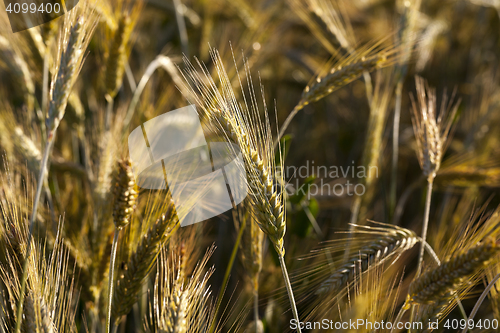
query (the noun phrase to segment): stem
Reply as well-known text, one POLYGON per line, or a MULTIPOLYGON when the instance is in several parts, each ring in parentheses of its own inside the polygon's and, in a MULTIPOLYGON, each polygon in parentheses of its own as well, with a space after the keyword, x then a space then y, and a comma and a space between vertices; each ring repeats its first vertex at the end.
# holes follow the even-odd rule
MULTIPOLYGON (((114 237, 112 245, 111 255, 110 259, 109 274, 108 288, 109 292, 108 299, 108 307, 106 323, 106 332, 109 333, 111 325, 111 318, 112 304, 114 281, 114 270, 116 255, 119 232, 120 230, 117 228, 115 228, 114 237)), ((116 323, 114 331, 116 331, 117 325, 116 323)))
POLYGON ((21 281, 21 286, 17 308, 17 311, 15 333, 20 333, 22 318, 23 305, 26 287, 27 273, 28 263, 31 250, 31 242, 35 219, 44 182, 45 175, 47 171, 48 162, 55 138, 55 130, 47 139, 43 157, 41 162, 37 185, 36 193, 35 195, 32 213, 30 218, 26 252, 23 265, 23 273, 21 281))
MULTIPOLYGON (((419 277, 421 272, 423 259, 425 248, 428 225, 430 210, 431 197, 432 193, 432 189, 434 177, 432 175, 428 177, 428 183, 427 190, 425 207, 421 238, 421 243, 416 274, 414 278, 415 279, 419 277)), ((411 310, 410 321, 413 322, 414 317, 416 308, 412 305, 411 310)))
POLYGON ((125 64, 125 71, 128 82, 132 91, 136 91, 135 90, 137 87, 137 85, 132 71, 130 65, 129 61, 127 60, 125 64))
POLYGON ((285 132, 291 121, 294 117, 305 105, 300 102, 296 105, 292 111, 288 116, 282 126, 274 143, 274 148, 276 148, 278 144, 285 132))
POLYGON ((397 179, 398 164, 399 150, 399 133, 401 110, 402 92, 403 84, 402 75, 398 81, 395 93, 396 95, 395 109, 393 125, 393 140, 392 144, 393 146, 392 163, 391 176, 389 204, 391 213, 392 213, 396 205, 397 179))
POLYGON ((182 12, 182 5, 181 0, 173 0, 174 5, 175 9, 175 14, 180 36, 182 50, 184 54, 184 55, 188 56, 188 37, 185 20, 184 21, 184 16, 182 12))
POLYGON ((352 234, 354 230, 354 225, 356 225, 358 221, 359 213, 361 205, 362 197, 360 196, 356 196, 354 200, 353 204, 351 208, 351 216, 350 220, 349 231, 350 237, 347 244, 344 255, 344 261, 348 261, 351 246, 352 234))
POLYGON ((373 98, 373 86, 371 77, 370 72, 364 70, 363 75, 365 82, 366 95, 369 106, 371 107, 373 98))
POLYGON ((117 333, 118 325, 114 325, 112 331, 112 333, 117 333))
POLYGON ((255 328, 255 332, 258 333, 259 333, 259 321, 258 304, 258 300, 259 302, 258 295, 258 289, 254 288, 254 314, 255 328))
POLYGON ((223 281, 217 300, 217 302, 213 316, 212 322, 210 326, 209 333, 213 333, 215 329, 215 326, 218 313, 222 300, 223 296, 229 280, 230 273, 232 269, 236 256, 246 223, 243 218, 242 224, 241 222, 240 228, 235 244, 234 244, 230 259, 224 275, 223 281))
MULTIPOLYGON (((491 289, 500 278, 500 273, 499 273, 492 279, 479 298, 471 312, 471 313, 467 321, 468 324, 468 320, 473 320, 478 311, 480 306, 484 301, 487 296, 487 295, 491 289)), ((468 328, 469 327, 465 327, 462 332, 462 333, 466 333, 468 328)))
POLYGON ((165 69, 169 74, 174 82, 182 91, 183 83, 179 76, 177 67, 173 63, 170 58, 162 55, 160 55, 153 61, 149 64, 146 70, 134 91, 133 95, 128 107, 123 123, 123 127, 125 130, 128 126, 133 116, 136 106, 143 91, 147 83, 156 69, 161 67, 165 69))
POLYGON ((286 266, 283 255, 279 254, 278 256, 284 279, 288 294, 294 318, 296 320, 297 324, 297 332, 301 333, 300 324, 300 322, 293 293, 286 266))
POLYGON ((398 314, 393 325, 392 324, 392 328, 390 332, 391 333, 393 333, 394 329, 401 320, 403 316, 408 309, 408 304, 409 303, 405 302, 398 313, 398 314))
POLYGON ((421 238, 422 238, 418 262, 416 278, 420 275, 422 266, 423 259, 425 248, 426 237, 427 233, 429 217, 432 192, 434 176, 429 176, 427 190, 425 207, 421 238))
POLYGON ((411 183, 400 196, 395 209, 392 221, 392 224, 397 225, 399 225, 400 220, 404 210, 404 206, 405 206, 407 201, 414 190, 419 187, 421 183, 424 179, 425 178, 422 174, 418 179, 411 183))

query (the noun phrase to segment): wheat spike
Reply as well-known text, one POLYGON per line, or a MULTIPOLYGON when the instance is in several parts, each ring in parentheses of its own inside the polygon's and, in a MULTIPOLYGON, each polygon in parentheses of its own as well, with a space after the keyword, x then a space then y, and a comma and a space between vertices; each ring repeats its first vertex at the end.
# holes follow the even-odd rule
POLYGON ((185 333, 187 330, 187 319, 186 321, 188 302, 188 296, 185 291, 183 291, 174 285, 175 290, 170 300, 166 302, 167 310, 164 319, 162 332, 163 331, 166 333, 185 333))
POLYGON ((116 228, 121 229, 130 222, 131 216, 136 204, 137 192, 131 162, 129 159, 125 159, 118 162, 118 163, 113 190, 114 197, 113 210, 113 218, 116 228))
POLYGON ((414 131, 417 143, 417 154, 420 165, 425 176, 434 179, 440 167, 441 162, 449 137, 450 130, 459 104, 458 102, 453 105, 447 103, 446 95, 444 95, 439 115, 437 114, 436 95, 435 90, 428 87, 423 78, 415 77, 418 101, 418 105, 411 95, 412 107, 412 119, 414 131))
POLYGON ((489 168, 469 166, 461 166, 459 165, 440 170, 437 174, 436 181, 437 185, 464 187, 464 188, 473 186, 496 187, 500 187, 500 167, 493 167, 489 168))
POLYGON ((378 68, 382 68, 387 61, 387 57, 383 55, 377 55, 367 58, 363 58, 356 62, 337 68, 332 69, 330 73, 323 77, 318 79, 312 84, 307 86, 304 90, 301 100, 296 107, 296 109, 301 109, 308 104, 319 100, 325 97, 334 91, 352 82, 361 76, 365 72, 370 72, 378 68))
POLYGON ((410 230, 394 226, 395 227, 374 228, 371 232, 372 227, 366 226, 359 226, 359 230, 353 229, 354 233, 362 233, 373 234, 376 239, 372 242, 353 253, 349 259, 332 273, 329 278, 322 283, 316 292, 318 294, 329 292, 338 292, 359 275, 385 262, 389 259, 399 255, 403 252, 413 247, 418 241, 416 234, 410 230))
MULTIPOLYGON (((211 55, 221 82, 220 92, 211 75, 205 71, 205 79, 198 74, 189 61, 185 59, 188 70, 183 74, 185 79, 187 75, 195 84, 187 89, 192 93, 192 97, 202 109, 209 120, 218 122, 217 131, 223 130, 225 137, 237 143, 242 154, 247 187, 253 210, 255 221, 270 240, 278 255, 294 318, 299 321, 298 313, 284 258, 285 253, 284 240, 286 229, 286 217, 284 197, 285 188, 284 174, 276 169, 275 155, 269 120, 265 111, 265 120, 261 119, 253 85, 247 68, 247 80, 250 96, 250 107, 245 99, 246 109, 242 110, 234 94, 231 81, 228 77, 219 54, 216 50, 212 50, 211 55)), ((282 167, 283 159, 280 155, 278 166, 282 167)), ((302 332, 299 327, 298 332, 302 332)))
MULTIPOLYGON (((64 38, 60 45, 64 50, 60 51, 61 55, 57 74, 52 83, 50 92, 51 96, 46 122, 46 126, 49 134, 53 135, 64 115, 69 96, 71 92, 72 87, 81 68, 84 50, 89 42, 89 37, 95 26, 91 17, 86 19, 82 16, 79 16, 71 27, 66 28, 68 32, 64 34, 64 38)), ((71 22, 71 18, 67 18, 67 22, 71 22)))
POLYGON ((39 302, 40 302, 40 320, 41 332, 44 333, 57 333, 57 328, 51 317, 51 315, 48 308, 42 298, 41 298, 39 302))
POLYGON ((178 219, 174 207, 174 203, 170 202, 167 212, 158 219, 153 224, 145 234, 135 250, 131 255, 124 271, 116 283, 112 305, 112 314, 117 322, 122 315, 127 314, 135 303, 143 281, 150 271, 162 246, 179 227, 178 219))
POLYGON ((268 236, 279 255, 284 255, 283 239, 286 231, 286 222, 284 213, 284 205, 282 196, 278 191, 278 186, 273 183, 272 172, 270 162, 266 162, 267 156, 263 159, 250 139, 246 131, 237 125, 243 123, 243 119, 236 119, 239 115, 229 113, 227 110, 216 115, 218 122, 221 126, 224 132, 233 142, 237 142, 242 150, 245 164, 245 171, 248 178, 248 187, 252 194, 254 206, 253 212, 255 215, 255 221, 266 235, 268 236))
POLYGON ((411 284, 409 293, 411 302, 429 304, 437 301, 449 292, 456 290, 459 286, 471 276, 477 273, 482 269, 500 252, 500 248, 496 242, 490 238, 465 252, 455 255, 436 268, 428 271, 424 273, 411 284))
POLYGON ((423 328, 415 331, 418 333, 424 333, 431 332, 434 330, 431 328, 429 328, 428 323, 438 321, 446 314, 446 310, 448 309, 453 297, 453 293, 448 293, 436 302, 427 306, 418 320, 423 323, 423 328))
POLYGON ((149 326, 156 325, 159 331, 167 333, 200 332, 205 331, 211 314, 208 308, 210 291, 208 284, 208 280, 214 271, 213 267, 204 272, 205 267, 215 248, 213 246, 208 249, 203 258, 196 266, 189 278, 186 277, 185 266, 185 261, 183 249, 172 247, 168 250, 165 247, 161 252, 158 262, 158 269, 155 281, 154 295, 151 322, 147 324, 150 332, 158 331, 149 326))
POLYGON ((23 333, 36 333, 37 331, 36 315, 34 301, 32 297, 31 293, 27 295, 26 294, 23 310, 23 317, 22 329, 23 333))
POLYGON ((125 13, 118 19, 118 26, 114 34, 112 44, 109 53, 106 66, 106 73, 105 77, 106 91, 113 99, 118 92, 122 84, 124 71, 125 71, 125 66, 127 59, 128 46, 130 37, 134 24, 129 15, 125 13))

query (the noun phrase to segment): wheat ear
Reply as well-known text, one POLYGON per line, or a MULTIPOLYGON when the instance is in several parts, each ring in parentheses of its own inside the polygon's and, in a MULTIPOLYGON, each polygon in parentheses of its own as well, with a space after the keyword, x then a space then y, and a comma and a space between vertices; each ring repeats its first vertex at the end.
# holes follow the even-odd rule
POLYGON ((112 316, 117 323, 122 315, 126 315, 130 310, 135 302, 143 280, 149 273, 162 246, 179 227, 179 221, 174 209, 174 203, 170 202, 166 213, 156 220, 143 237, 133 253, 132 253, 123 273, 117 281, 113 298, 112 307, 112 316))
POLYGON ((327 292, 331 292, 335 293, 339 291, 355 279, 356 276, 366 272, 370 269, 376 267, 385 262, 389 259, 399 255, 405 251, 410 249, 418 242, 418 238, 414 232, 410 230, 395 226, 391 227, 385 227, 355 226, 359 229, 353 229, 353 234, 360 233, 372 234, 376 239, 356 252, 352 253, 345 263, 336 269, 332 273, 320 286, 315 294, 322 294, 327 292))
POLYGON ((111 98, 114 98, 122 85, 123 76, 125 69, 125 64, 127 60, 128 45, 133 26, 133 22, 128 14, 124 13, 118 20, 118 26, 114 34, 106 65, 106 73, 105 77, 106 93, 110 95, 111 98))
POLYGON ((315 102, 325 97, 344 86, 354 81, 363 75, 363 73, 371 72, 378 68, 381 68, 389 62, 388 58, 383 54, 372 56, 367 58, 363 57, 357 61, 341 66, 332 69, 329 74, 328 74, 323 77, 319 77, 311 84, 304 89, 301 99, 289 115, 281 127, 277 138, 275 142, 277 142, 284 134, 294 116, 308 104, 315 102))
POLYGON ((438 321, 444 316, 451 302, 453 297, 453 293, 448 293, 436 302, 427 306, 424 310, 422 314, 419 318, 419 321, 423 323, 423 328, 420 330, 416 330, 416 333, 423 333, 432 332, 432 329, 428 327, 428 323, 433 322, 437 320, 438 321))
POLYGON ((416 77, 416 86, 418 103, 416 103, 412 95, 412 121, 417 144, 417 156, 424 175, 427 179, 427 192, 421 238, 422 240, 419 255, 417 270, 417 278, 420 273, 422 265, 429 218, 431 198, 434 179, 440 167, 441 161, 448 141, 451 128, 458 106, 458 103, 448 105, 446 95, 444 95, 439 115, 437 115, 437 107, 435 90, 428 87, 428 86, 422 78, 416 77))
POLYGON ((114 200, 113 207, 113 220, 116 228, 120 229, 126 226, 130 222, 131 214, 135 208, 137 195, 137 190, 131 163, 130 159, 125 159, 118 162, 118 166, 113 189, 114 200))
MULTIPOLYGON (((285 253, 284 244, 284 237, 286 229, 285 209, 282 194, 278 193, 270 173, 272 169, 269 169, 269 156, 264 160, 251 142, 247 132, 236 125, 243 123, 242 119, 232 119, 230 114, 224 112, 219 116, 219 121, 223 128, 227 136, 231 138, 234 142, 238 142, 243 151, 245 171, 249 180, 249 190, 251 191, 253 198, 255 221, 270 240, 277 252, 292 310, 295 320, 300 321, 292 288, 289 278, 284 257, 285 253)), ((284 180, 276 180, 282 184, 284 180)), ((272 146, 272 141, 266 143, 272 146)), ((301 332, 300 326, 297 331, 301 332)))
MULTIPOLYGON (((83 52, 89 42, 89 38, 95 27, 95 17, 92 15, 85 20, 83 16, 75 19, 76 11, 71 15, 67 15, 65 23, 67 25, 63 40, 60 44, 62 50, 61 54, 58 72, 51 88, 51 99, 46 120, 47 140, 43 156, 41 161, 36 192, 34 199, 33 208, 30 220, 26 254, 23 267, 23 276, 21 280, 21 285, 20 296, 18 304, 17 315, 18 320, 16 324, 15 333, 20 332, 22 322, 21 317, 26 286, 28 260, 31 250, 31 240, 33 232, 34 222, 47 169, 49 157, 55 138, 55 133, 64 114, 70 92, 82 64, 83 58, 83 52)), ((84 6, 84 11, 88 8, 84 6)))
POLYGON ((215 248, 211 246, 189 276, 185 270, 187 258, 184 258, 185 254, 181 249, 169 246, 168 252, 166 248, 162 249, 158 261, 158 267, 154 287, 154 294, 151 321, 147 326, 155 325, 158 327, 148 327, 150 332, 158 331, 168 333, 206 332, 209 321, 209 317, 214 314, 206 308, 210 301, 210 288, 208 285, 208 281, 215 269, 212 267, 205 271, 205 267, 215 248))
POLYGON ((132 169, 131 161, 127 159, 119 161, 115 177, 115 181, 113 189, 114 198, 113 207, 113 219, 115 226, 114 236, 112 245, 109 269, 108 306, 107 319, 107 332, 109 333, 111 325, 111 310, 112 306, 114 281, 114 271, 117 247, 118 239, 120 230, 128 224, 135 206, 137 195, 136 186, 132 169))
MULTIPOLYGON (((297 309, 284 259, 285 252, 284 245, 284 238, 286 229, 285 206, 283 195, 285 191, 283 175, 275 167, 275 157, 269 120, 265 111, 265 120, 261 119, 248 67, 246 76, 249 88, 251 107, 245 102, 246 109, 244 113, 234 94, 232 84, 228 77, 219 54, 216 50, 212 50, 211 55, 216 67, 221 85, 220 91, 209 73, 204 70, 204 78, 197 72, 187 58, 185 62, 188 68, 183 75, 187 82, 193 82, 193 86, 188 87, 190 95, 201 108, 205 114, 203 116, 216 123, 215 131, 220 133, 221 129, 226 138, 238 144, 243 158, 243 168, 246 175, 245 179, 252 203, 254 219, 261 229, 268 237, 278 254, 294 318, 299 321, 297 309)), ((200 64, 202 71, 204 67, 200 64)))
POLYGON ((482 269, 500 252, 500 246, 492 239, 488 239, 463 253, 457 254, 437 267, 424 273, 411 284, 409 294, 409 301, 412 303, 418 303, 431 304, 441 299, 446 293, 454 291, 465 281, 471 276, 478 273, 482 269))

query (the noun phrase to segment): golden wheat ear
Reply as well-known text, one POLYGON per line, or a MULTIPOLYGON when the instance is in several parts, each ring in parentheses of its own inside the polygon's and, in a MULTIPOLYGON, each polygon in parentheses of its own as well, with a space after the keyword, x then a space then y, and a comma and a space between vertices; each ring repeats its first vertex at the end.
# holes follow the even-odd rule
POLYGON ((191 259, 185 257, 187 252, 180 248, 163 249, 160 254, 158 262, 158 270, 156 276, 151 307, 150 322, 145 323, 149 331, 154 332, 158 330, 162 332, 202 332, 207 330, 212 312, 210 308, 210 288, 208 281, 215 270, 213 267, 206 269, 207 262, 213 254, 215 247, 211 246, 192 272, 186 272, 185 262, 191 259))
POLYGON ((369 73, 379 69, 391 66, 400 58, 402 53, 401 48, 393 45, 386 47, 382 47, 382 40, 380 42, 360 48, 351 52, 346 56, 340 59, 331 67, 326 75, 318 76, 307 85, 304 89, 300 100, 288 116, 283 124, 277 137, 277 141, 283 136, 290 123, 297 113, 307 105, 321 100, 335 91, 347 85, 361 77, 365 73, 369 73))
POLYGON ((132 169, 132 165, 130 159, 125 159, 118 162, 118 166, 115 175, 115 179, 113 189, 114 202, 113 203, 113 218, 116 228, 120 229, 126 226, 130 221, 132 213, 135 208, 137 195, 137 187, 132 169))
MULTIPOLYGON (((246 75, 250 97, 250 101, 244 100, 243 106, 238 101, 234 92, 233 87, 217 50, 212 50, 211 54, 217 73, 216 79, 209 74, 204 66, 200 64, 201 75, 189 61, 185 59, 187 69, 183 73, 189 93, 187 97, 200 108, 201 117, 211 120, 214 131, 218 132, 222 131, 225 137, 230 141, 238 144, 243 160, 243 165, 238 165, 245 176, 241 181, 245 183, 253 209, 254 220, 271 242, 278 255, 294 316, 298 321, 298 314, 284 259, 285 252, 284 241, 286 229, 286 213, 284 197, 285 192, 283 174, 276 167, 276 162, 271 130, 264 100, 264 119, 260 113, 251 77, 247 67, 246 75)), ((279 166, 282 170, 283 159, 279 158, 279 166)), ((240 91, 244 92, 243 86, 240 81, 240 91)), ((234 148, 228 145, 228 149, 234 152, 234 148)))
POLYGON ((65 113, 66 107, 71 91, 82 66, 84 60, 85 50, 95 29, 97 18, 95 14, 90 8, 87 1, 82 1, 78 7, 65 16, 64 28, 59 40, 58 49, 60 55, 54 73, 56 73, 51 84, 50 93, 50 100, 46 122, 47 132, 50 137, 57 128, 65 113))

